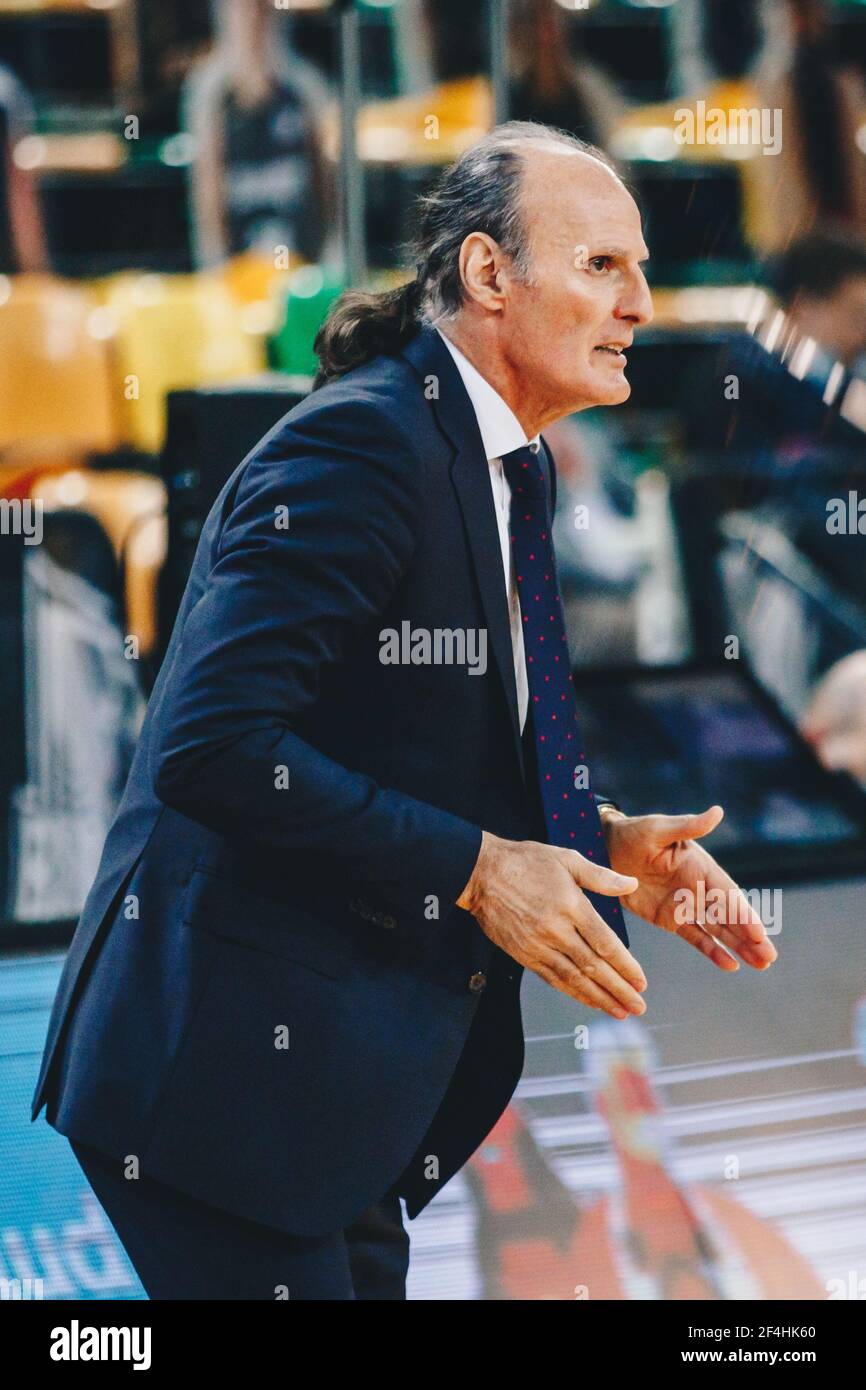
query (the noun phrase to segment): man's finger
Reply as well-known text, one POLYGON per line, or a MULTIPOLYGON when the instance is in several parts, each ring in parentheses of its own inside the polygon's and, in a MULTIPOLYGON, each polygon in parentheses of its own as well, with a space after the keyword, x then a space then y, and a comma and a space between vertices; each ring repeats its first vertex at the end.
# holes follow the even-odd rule
POLYGON ((739 968, 731 955, 739 956, 743 962, 758 970, 764 970, 777 959, 777 952, 768 938, 764 937, 761 942, 746 941, 728 926, 713 926, 710 930, 695 922, 677 923, 673 930, 676 934, 693 945, 722 969, 728 971, 739 968))
POLYGON ((651 838, 658 843, 669 844, 679 840, 689 840, 701 838, 714 831, 723 818, 725 810, 719 805, 713 805, 703 812, 698 814, 666 815, 657 814, 649 818, 654 824, 648 828, 651 838))
POLYGON ((595 864, 574 850, 558 848, 558 856, 579 887, 608 896, 625 896, 637 891, 640 882, 634 876, 621 874, 600 864, 595 864))
POLYGON ((534 971, 554 988, 567 994, 572 998, 593 1008, 600 1009, 619 1020, 627 1017, 632 1011, 602 985, 586 977, 567 956, 553 951, 534 971))
POLYGON ((567 958, 586 980, 612 994, 630 1013, 641 1014, 647 1009, 637 988, 619 973, 614 966, 595 953, 580 934, 576 930, 557 937, 555 942, 551 942, 561 954, 562 958, 567 958))
POLYGON ((719 942, 726 946, 731 954, 738 957, 744 963, 757 970, 764 970, 776 960, 778 953, 767 938, 761 943, 744 942, 742 938, 728 928, 722 928, 713 930, 719 942))
POLYGON ((719 968, 727 972, 734 972, 739 969, 739 965, 733 957, 705 928, 694 922, 687 922, 676 925, 673 929, 676 935, 693 946, 715 964, 719 968))
POLYGON ((600 916, 583 892, 577 889, 573 909, 573 923, 576 931, 597 958, 608 965, 615 973, 639 992, 647 988, 647 980, 637 960, 612 929, 600 916))
POLYGON ((708 900, 706 925, 713 931, 717 921, 731 930, 735 939, 743 940, 748 944, 759 944, 766 938, 766 930, 761 918, 737 884, 714 860, 709 859, 704 878, 705 895, 708 900), (717 904, 719 891, 723 895, 721 905, 717 904), (713 894, 713 902, 708 901, 713 894))

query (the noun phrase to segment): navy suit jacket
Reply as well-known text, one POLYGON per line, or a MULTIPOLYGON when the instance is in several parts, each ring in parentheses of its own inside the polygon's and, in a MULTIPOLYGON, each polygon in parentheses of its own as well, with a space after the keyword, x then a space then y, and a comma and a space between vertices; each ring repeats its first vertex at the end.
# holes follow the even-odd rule
POLYGON ((60 1132, 121 1158, 136 1155, 142 1172, 241 1216, 301 1234, 320 1234, 347 1224, 404 1173, 403 1192, 413 1216, 477 1147, 508 1102, 522 1070, 518 969, 454 903, 472 874, 484 829, 514 839, 543 836, 524 766, 502 562, 487 464, 471 402, 439 334, 425 325, 401 354, 379 358, 313 393, 276 425, 229 477, 207 519, 126 787, 62 973, 33 1104, 60 1132), (484 674, 451 664, 382 664, 381 631, 485 629, 489 660, 484 674), (463 1054, 464 1088, 429 1163, 423 1144, 463 1054), (473 1021, 484 1007, 497 1028, 474 1062, 466 1047, 473 1021))

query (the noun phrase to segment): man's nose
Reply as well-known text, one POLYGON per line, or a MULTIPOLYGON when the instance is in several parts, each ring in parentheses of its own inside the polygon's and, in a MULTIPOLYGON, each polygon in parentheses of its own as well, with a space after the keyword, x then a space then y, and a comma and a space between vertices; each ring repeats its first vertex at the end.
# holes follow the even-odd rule
POLYGON ((628 294, 623 297, 616 312, 618 317, 629 321, 636 327, 644 326, 650 323, 654 317, 651 293, 645 277, 642 272, 638 272, 628 294))

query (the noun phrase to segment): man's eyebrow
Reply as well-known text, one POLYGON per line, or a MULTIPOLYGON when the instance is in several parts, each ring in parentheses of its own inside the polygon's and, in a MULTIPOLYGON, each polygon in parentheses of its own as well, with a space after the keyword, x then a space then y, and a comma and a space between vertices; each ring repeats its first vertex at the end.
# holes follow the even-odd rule
MULTIPOLYGON (((624 248, 617 246, 609 246, 608 251, 598 254, 605 254, 615 258, 624 259, 629 259, 629 252, 624 248)), ((637 264, 642 265, 646 264, 650 260, 649 252, 638 259, 637 264)))

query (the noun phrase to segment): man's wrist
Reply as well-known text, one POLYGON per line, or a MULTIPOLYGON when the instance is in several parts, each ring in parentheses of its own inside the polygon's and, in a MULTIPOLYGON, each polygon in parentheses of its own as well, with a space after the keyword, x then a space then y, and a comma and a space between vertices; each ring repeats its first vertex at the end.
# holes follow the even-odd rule
POLYGON ((456 901, 456 905, 472 914, 479 903, 481 886, 494 842, 497 837, 486 831, 482 831, 481 845, 476 862, 469 880, 460 896, 456 901))

